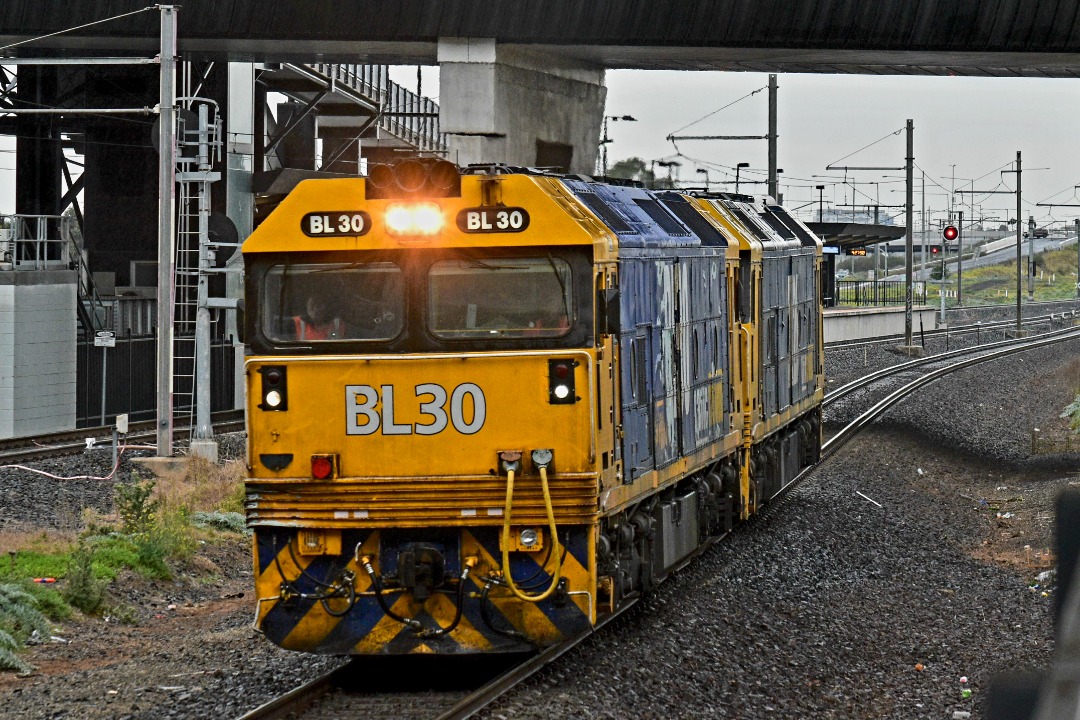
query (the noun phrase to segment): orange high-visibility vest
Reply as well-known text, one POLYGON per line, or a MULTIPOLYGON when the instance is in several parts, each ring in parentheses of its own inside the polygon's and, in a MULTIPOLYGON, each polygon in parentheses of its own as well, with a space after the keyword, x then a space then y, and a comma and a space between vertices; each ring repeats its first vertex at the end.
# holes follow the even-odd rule
POLYGON ((322 326, 322 327, 306 323, 300 315, 293 318, 295 327, 296 339, 301 340, 319 340, 338 339, 342 336, 340 319, 335 318, 332 323, 322 326))

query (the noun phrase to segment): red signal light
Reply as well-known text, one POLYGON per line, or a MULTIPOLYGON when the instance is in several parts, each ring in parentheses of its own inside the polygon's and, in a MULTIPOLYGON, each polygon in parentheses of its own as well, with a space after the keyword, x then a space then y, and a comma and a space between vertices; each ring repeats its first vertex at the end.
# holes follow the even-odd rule
POLYGON ((931 254, 937 255, 940 251, 940 248, 937 246, 931 246, 930 250, 931 254))
POLYGON ((942 234, 944 239, 951 241, 957 238, 959 233, 957 227, 949 225, 943 229, 942 234))

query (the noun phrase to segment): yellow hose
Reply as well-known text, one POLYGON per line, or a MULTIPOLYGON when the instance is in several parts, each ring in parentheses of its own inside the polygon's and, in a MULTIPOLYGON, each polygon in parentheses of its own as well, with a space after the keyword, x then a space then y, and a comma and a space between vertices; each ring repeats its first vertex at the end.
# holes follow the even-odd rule
POLYGON ((513 469, 507 470, 507 489, 502 536, 502 572, 508 586, 515 596, 527 602, 538 603, 548 598, 558 586, 561 576, 561 554, 547 478, 547 467, 540 466, 540 472, 543 494, 549 525, 552 545, 551 552, 555 559, 555 567, 553 572, 551 585, 540 595, 530 595, 517 588, 513 581, 510 570, 509 554, 512 501, 515 473, 513 469))

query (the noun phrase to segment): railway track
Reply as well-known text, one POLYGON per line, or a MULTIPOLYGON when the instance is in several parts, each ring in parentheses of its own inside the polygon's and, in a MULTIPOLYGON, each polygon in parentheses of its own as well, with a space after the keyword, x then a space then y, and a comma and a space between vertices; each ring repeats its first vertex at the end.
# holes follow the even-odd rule
MULTIPOLYGON (((100 443, 111 444, 113 426, 83 428, 38 436, 8 439, 0 441, 0 465, 21 463, 78 453, 87 450, 88 440, 92 439, 94 445, 100 443)), ((216 432, 236 432, 244 429, 244 415, 242 410, 231 410, 212 414, 212 422, 216 432)), ((136 444, 156 440, 155 420, 129 424, 129 433, 124 437, 125 444, 136 444)), ((174 427, 174 438, 181 439, 189 438, 191 427, 186 425, 174 427)))
POLYGON ((915 369, 948 361, 966 356, 998 353, 999 351, 1014 348, 1021 350, 1029 349, 1033 342, 1048 340, 1064 340, 1080 336, 1080 328, 1069 327, 1038 335, 1004 340, 989 344, 972 346, 912 360, 869 373, 860 378, 827 393, 822 404, 823 409, 827 409, 832 404, 858 391, 863 390, 884 379, 907 373, 915 369))
MULTIPOLYGON (((892 391, 842 428, 822 445, 822 462, 856 436, 866 427, 897 403, 912 393, 952 372, 985 362, 1002 358, 1014 354, 1080 338, 1080 327, 1017 340, 973 349, 979 353, 974 357, 959 359, 960 351, 953 358, 957 361, 928 372, 892 391)), ((846 390, 846 394, 889 375, 907 371, 912 363, 906 363, 870 375, 849 385, 856 386, 846 390)), ((944 356, 922 359, 927 361, 941 360, 944 356)), ((839 393, 849 386, 845 386, 834 392, 839 393)))
MULTIPOLYGON (((376 694, 370 687, 371 674, 359 668, 358 663, 372 662, 371 658, 360 659, 320 677, 242 716, 239 720, 275 720, 286 718, 309 720, 349 717, 461 720, 470 717, 596 633, 636 604, 636 598, 589 631, 485 677, 472 664, 492 658, 448 659, 456 668, 467 667, 466 676, 475 679, 470 688, 468 681, 451 688, 432 688, 430 684, 417 686, 402 685, 400 692, 393 692, 382 684, 376 694), (358 678, 367 678, 367 682, 357 682, 358 678)), ((951 361, 910 381, 879 400, 824 443, 819 461, 805 470, 782 490, 754 517, 755 521, 766 518, 783 505, 791 490, 803 483, 820 465, 890 408, 908 396, 950 372, 1025 351, 1080 338, 1080 328, 1071 328, 1036 336, 1001 342, 920 359, 879 371, 830 393, 825 401, 832 402, 885 377, 909 372, 914 368, 951 361)), ((384 667, 388 660, 405 661, 409 658, 377 658, 380 678, 396 677, 384 667)), ((680 568, 711 547, 720 537, 703 546, 681 564, 680 568)), ((396 676, 438 677, 412 669, 399 672, 396 676)))

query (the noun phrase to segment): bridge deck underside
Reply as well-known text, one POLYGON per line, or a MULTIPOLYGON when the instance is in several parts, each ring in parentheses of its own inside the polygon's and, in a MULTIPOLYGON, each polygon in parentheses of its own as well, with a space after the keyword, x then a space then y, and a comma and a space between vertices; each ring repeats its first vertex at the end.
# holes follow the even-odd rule
MULTIPOLYGON (((435 64, 438 38, 457 37, 494 38, 498 43, 550 51, 601 67, 789 72, 1077 77, 1080 73, 1080 10, 1075 3, 1034 0, 882 0, 872 3, 853 3, 846 0, 788 0, 784 2, 691 0, 675 3, 652 0, 533 0, 528 3, 491 4, 490 0, 372 0, 362 3, 300 3, 288 0, 186 0, 179 10, 180 50, 252 61, 319 57, 326 62, 435 64)), ((6 0, 0 4, 0 46, 137 10, 144 5, 127 0, 74 3, 58 0, 6 0)), ((19 53, 42 50, 155 53, 158 42, 158 12, 148 11, 8 50, 19 53)))

